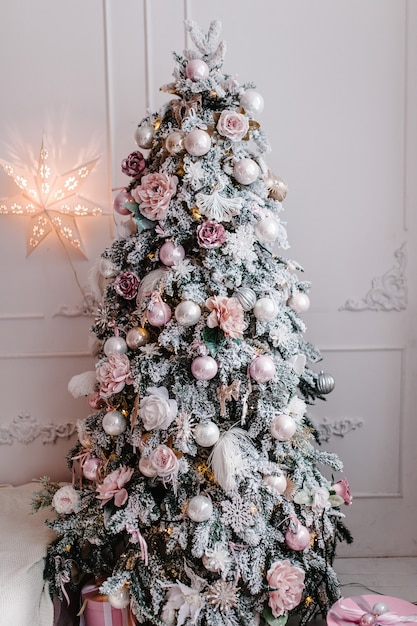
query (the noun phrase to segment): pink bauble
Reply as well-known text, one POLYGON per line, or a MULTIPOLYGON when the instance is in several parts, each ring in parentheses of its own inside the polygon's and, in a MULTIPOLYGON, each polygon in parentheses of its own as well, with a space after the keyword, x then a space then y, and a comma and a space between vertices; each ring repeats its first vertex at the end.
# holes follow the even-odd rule
POLYGON ((199 59, 194 59, 189 61, 185 69, 185 76, 195 82, 206 79, 209 75, 209 68, 207 64, 203 60, 199 59))
POLYGON ((285 535, 285 540, 288 547, 293 550, 297 551, 301 551, 308 547, 310 543, 310 534, 307 528, 300 523, 298 523, 297 530, 296 532, 292 532, 292 530, 288 529, 285 535))
POLYGON ((233 170, 233 175, 237 182, 244 185, 248 185, 254 182, 259 176, 260 172, 260 168, 256 162, 249 158, 243 158, 235 163, 233 170))
POLYGON ((92 457, 87 459, 83 466, 83 474, 85 478, 92 481, 96 481, 98 477, 98 471, 101 465, 101 460, 98 458, 92 457))
POLYGON ((285 414, 281 414, 276 416, 271 420, 270 427, 271 436, 279 441, 288 441, 295 434, 296 430, 296 423, 292 417, 285 414))
POLYGON ((209 380, 215 377, 217 373, 218 369, 218 365, 214 358, 210 356, 206 355, 207 356, 200 356, 193 360, 191 367, 191 371, 194 377, 198 380, 209 380))
POLYGON ((152 303, 151 308, 148 304, 147 313, 147 319, 150 325, 157 327, 161 327, 165 325, 171 318, 171 311, 168 305, 161 300, 152 303))
POLYGON ((298 291, 294 295, 290 297, 288 301, 288 305, 297 313, 302 313, 306 312, 309 308, 310 304, 310 300, 307 294, 303 292, 298 291))
POLYGON ((182 245, 176 246, 173 241, 166 241, 161 247, 159 253, 159 257, 161 262, 165 265, 170 267, 181 261, 185 258, 185 251, 182 245))
POLYGON ((184 146, 186 150, 190 155, 197 156, 203 156, 210 150, 211 146, 211 140, 210 136, 206 131, 196 128, 186 135, 184 139, 184 146))
POLYGON ((266 355, 259 355, 254 358, 250 364, 249 369, 249 373, 251 378, 258 382, 262 383, 270 381, 274 377, 276 372, 275 367, 273 360, 270 356, 266 355))
POLYGON ((123 203, 130 203, 134 202, 134 201, 130 193, 126 189, 122 189, 124 190, 119 191, 117 195, 115 196, 113 205, 114 211, 120 215, 131 215, 132 213, 123 203))

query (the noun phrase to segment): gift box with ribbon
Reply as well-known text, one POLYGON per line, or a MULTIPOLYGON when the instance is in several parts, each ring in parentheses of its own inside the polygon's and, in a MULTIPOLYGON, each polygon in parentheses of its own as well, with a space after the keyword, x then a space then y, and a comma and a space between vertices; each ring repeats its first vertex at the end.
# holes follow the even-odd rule
POLYGON ((407 601, 393 597, 378 595, 362 595, 348 598, 342 598, 333 605, 327 615, 327 626, 352 626, 357 623, 360 626, 386 626, 417 623, 417 607, 413 604, 407 601))
POLYGON ((94 584, 87 584, 82 588, 81 595, 80 626, 136 626, 136 621, 129 608, 119 609, 113 607, 109 602, 107 596, 100 594, 98 587, 94 584))

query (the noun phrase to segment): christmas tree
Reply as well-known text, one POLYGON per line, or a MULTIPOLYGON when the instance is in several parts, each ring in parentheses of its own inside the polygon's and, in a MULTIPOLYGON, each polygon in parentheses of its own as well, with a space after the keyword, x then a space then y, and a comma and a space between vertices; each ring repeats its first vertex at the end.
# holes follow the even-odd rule
POLYGON ((97 579, 113 607, 130 606, 139 624, 170 625, 250 626, 261 623, 284 625, 289 616, 299 615, 301 624, 326 611, 339 597, 339 582, 332 566, 338 540, 350 540, 340 507, 351 502, 347 481, 332 479, 343 468, 337 456, 320 449, 307 407, 334 387, 331 376, 311 369, 322 359, 317 349, 304 339, 306 329, 301 314, 308 309, 308 283, 299 279, 301 266, 278 253, 288 248, 286 231, 280 217, 288 187, 267 167, 268 142, 258 121, 264 102, 252 83, 243 85, 221 71, 226 47, 219 40, 220 23, 213 21, 206 36, 193 22, 185 23, 196 49, 175 55, 174 81, 161 89, 167 94, 167 104, 139 124, 135 137, 139 148, 121 163, 130 183, 115 198, 115 212, 125 219, 118 237, 99 259, 96 284, 103 299, 92 329, 95 340, 96 370, 75 376, 69 385, 73 395, 87 395, 93 413, 78 423, 78 442, 67 458, 75 476, 72 484, 62 486, 45 481, 36 506, 52 505, 58 515, 50 525, 58 534, 48 551, 45 574, 52 592, 62 598, 66 588, 89 576, 97 579), (327 466, 330 477, 323 475, 321 467, 327 466))

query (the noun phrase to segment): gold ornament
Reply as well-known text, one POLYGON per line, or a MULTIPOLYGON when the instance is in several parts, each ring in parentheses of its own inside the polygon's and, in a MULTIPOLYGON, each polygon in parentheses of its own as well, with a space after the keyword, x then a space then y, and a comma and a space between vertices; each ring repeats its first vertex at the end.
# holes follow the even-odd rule
POLYGON ((203 219, 201 214, 199 211, 198 207, 194 207, 191 212, 192 216, 195 221, 202 221, 202 219, 203 219))
POLYGON ((269 192, 269 197, 281 202, 285 199, 288 191, 288 186, 284 181, 269 170, 267 175, 264 181, 267 188, 269 192))
POLYGON ((161 124, 162 120, 159 118, 157 118, 154 123, 153 126, 153 127, 156 132, 159 128, 161 124))
POLYGON ((176 174, 179 176, 183 176, 185 172, 183 165, 181 162, 176 171, 176 174))
POLYGON ((305 599, 304 603, 307 608, 313 601, 313 598, 311 596, 307 596, 305 599))
POLYGON ((70 545, 66 545, 65 550, 68 554, 71 550, 71 546, 70 545))

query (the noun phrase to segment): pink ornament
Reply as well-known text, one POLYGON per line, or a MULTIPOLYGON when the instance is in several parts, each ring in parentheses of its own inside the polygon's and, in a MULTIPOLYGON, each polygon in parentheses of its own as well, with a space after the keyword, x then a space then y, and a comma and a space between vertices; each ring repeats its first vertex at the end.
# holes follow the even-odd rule
POLYGON ((184 146, 187 152, 194 156, 203 156, 210 150, 211 146, 211 140, 210 136, 206 131, 196 128, 186 135, 184 139, 184 146))
POLYGON ((83 466, 83 474, 85 478, 92 481, 96 481, 98 477, 98 472, 101 465, 101 460, 98 458, 92 457, 87 459, 83 466))
POLYGON ((290 297, 288 301, 288 305, 298 314, 306 312, 309 308, 310 304, 310 300, 307 294, 303 292, 297 291, 294 295, 290 297))
POLYGON ((117 195, 115 196, 113 205, 114 211, 120 215, 124 215, 125 216, 130 215, 133 213, 123 204, 128 203, 135 203, 130 193, 126 189, 122 189, 124 190, 119 191, 117 195))
POLYGON ((193 360, 191 367, 191 371, 194 377, 198 380, 209 380, 215 377, 217 373, 218 369, 218 365, 214 358, 208 356, 200 356, 193 360))
POLYGON ((296 430, 296 423, 292 417, 285 414, 281 414, 277 415, 271 420, 270 429, 272 437, 280 441, 288 441, 295 434, 296 430))
POLYGON ((260 355, 255 357, 252 361, 249 366, 249 373, 251 378, 258 382, 262 383, 270 381, 274 377, 276 372, 274 363, 272 358, 268 355, 260 355))
POLYGON ((206 79, 209 75, 209 68, 207 64, 201 59, 193 59, 187 63, 185 70, 186 77, 195 82, 206 79))
POLYGON ((171 267, 181 261, 185 258, 185 251, 182 245, 176 246, 173 241, 166 241, 161 247, 159 253, 159 257, 162 263, 167 266, 171 267))
POLYGON ((288 547, 293 550, 297 551, 301 551, 308 547, 310 543, 310 534, 307 528, 297 521, 297 528, 294 533, 289 527, 285 535, 285 540, 288 547))
POLYGON ((158 296, 158 299, 152 300, 147 309, 147 319, 150 325, 157 327, 161 327, 165 325, 171 318, 171 311, 168 305, 158 296))

